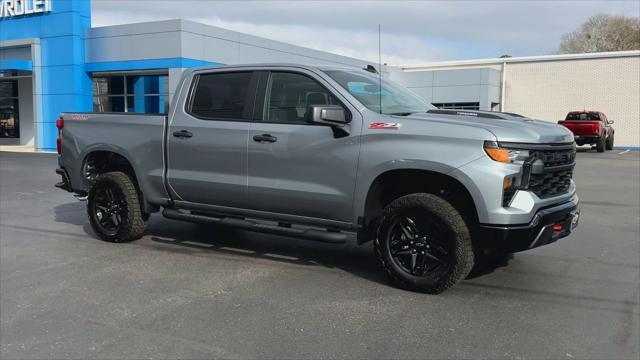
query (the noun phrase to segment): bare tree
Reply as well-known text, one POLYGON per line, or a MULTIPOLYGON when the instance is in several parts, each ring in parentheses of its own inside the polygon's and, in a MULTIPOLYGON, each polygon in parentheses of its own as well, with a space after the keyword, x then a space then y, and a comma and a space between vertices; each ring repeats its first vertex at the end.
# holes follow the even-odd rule
POLYGON ((563 54, 570 53, 583 53, 613 51, 634 50, 640 50, 640 17, 615 16, 600 14, 591 17, 576 30, 563 36, 557 52, 563 54))

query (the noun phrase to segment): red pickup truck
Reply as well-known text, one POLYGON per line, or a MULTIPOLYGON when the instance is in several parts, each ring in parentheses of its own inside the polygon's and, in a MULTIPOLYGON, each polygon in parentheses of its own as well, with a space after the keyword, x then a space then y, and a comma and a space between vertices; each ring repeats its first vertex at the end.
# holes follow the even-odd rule
POLYGON ((612 126, 613 121, 608 119, 604 113, 597 111, 574 111, 567 114, 566 119, 557 122, 566 127, 573 132, 576 144, 580 146, 587 144, 596 145, 597 152, 602 152, 613 149, 614 141, 614 130, 612 126))

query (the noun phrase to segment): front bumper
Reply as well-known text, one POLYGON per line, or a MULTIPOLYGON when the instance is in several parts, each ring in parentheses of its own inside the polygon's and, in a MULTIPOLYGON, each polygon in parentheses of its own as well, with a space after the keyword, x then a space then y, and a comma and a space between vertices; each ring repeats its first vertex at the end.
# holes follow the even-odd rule
POLYGON ((568 236, 578 224, 579 215, 578 200, 573 200, 551 207, 541 209, 535 215, 533 219, 529 224, 521 225, 494 225, 482 224, 480 227, 480 239, 484 248, 491 251, 507 253, 523 251, 552 243, 561 238, 568 236))

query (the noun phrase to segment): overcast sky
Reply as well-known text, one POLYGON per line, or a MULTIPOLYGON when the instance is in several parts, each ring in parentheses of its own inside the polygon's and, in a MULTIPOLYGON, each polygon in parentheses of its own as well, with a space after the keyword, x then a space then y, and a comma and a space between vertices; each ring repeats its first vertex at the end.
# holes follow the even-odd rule
POLYGON ((381 23, 383 63, 402 64, 430 61, 487 58, 508 54, 516 56, 553 54, 563 34, 573 30, 591 15, 601 13, 640 16, 640 1, 437 1, 239 1, 119 0, 115 1, 92 0, 93 26, 99 26, 165 19, 181 18, 304 46, 377 62, 378 55, 377 26, 381 23))

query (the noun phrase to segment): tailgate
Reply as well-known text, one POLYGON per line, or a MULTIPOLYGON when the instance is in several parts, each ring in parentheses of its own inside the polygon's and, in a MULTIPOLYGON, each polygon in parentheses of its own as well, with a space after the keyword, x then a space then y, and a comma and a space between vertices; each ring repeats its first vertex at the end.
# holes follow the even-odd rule
POLYGON ((599 135, 599 125, 600 127, 599 121, 588 121, 568 120, 570 121, 564 120, 566 121, 559 121, 558 123, 564 126, 573 132, 577 136, 585 136, 590 135, 595 136, 599 135))

